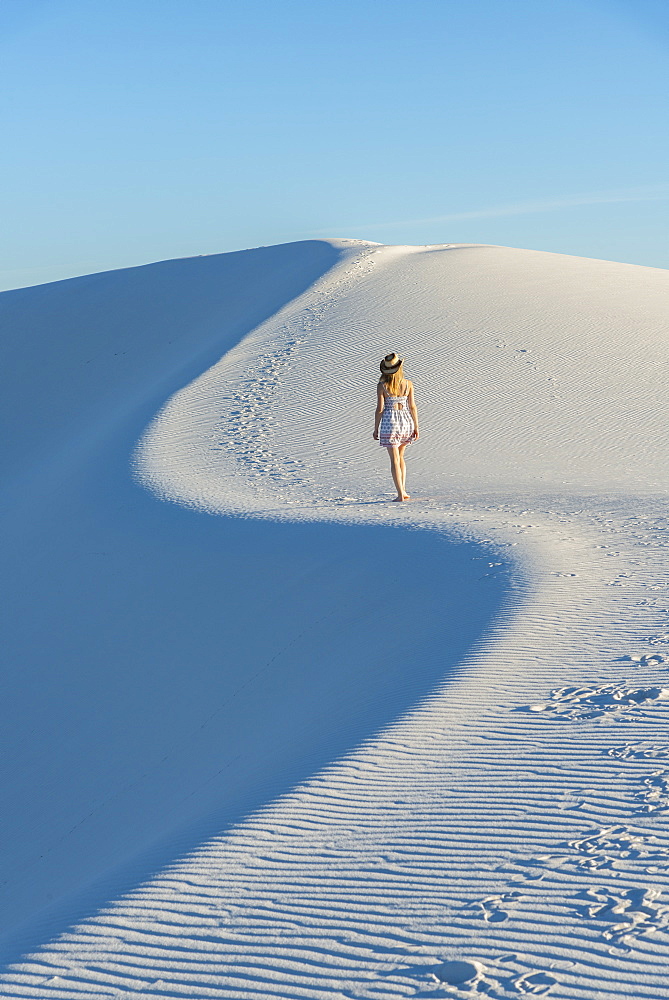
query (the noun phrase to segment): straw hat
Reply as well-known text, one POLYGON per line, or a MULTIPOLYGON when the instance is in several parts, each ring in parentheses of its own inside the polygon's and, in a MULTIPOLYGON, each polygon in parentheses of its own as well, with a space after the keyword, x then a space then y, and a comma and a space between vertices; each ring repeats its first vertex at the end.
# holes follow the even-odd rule
POLYGON ((380 370, 383 375, 388 375, 397 371, 403 363, 403 359, 393 352, 385 356, 385 357, 380 363, 380 370))

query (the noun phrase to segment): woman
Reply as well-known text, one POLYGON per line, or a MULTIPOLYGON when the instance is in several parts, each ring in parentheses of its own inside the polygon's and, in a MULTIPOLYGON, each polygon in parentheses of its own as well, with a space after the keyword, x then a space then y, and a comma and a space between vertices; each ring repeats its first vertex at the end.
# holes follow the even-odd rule
POLYGON ((404 456, 404 450, 410 442, 418 440, 419 435, 417 410, 415 405, 413 384, 403 376, 403 361, 396 353, 390 353, 380 363, 381 378, 377 387, 377 403, 373 436, 389 452, 392 476, 398 495, 394 500, 399 502, 411 499, 406 492, 406 470, 404 456))

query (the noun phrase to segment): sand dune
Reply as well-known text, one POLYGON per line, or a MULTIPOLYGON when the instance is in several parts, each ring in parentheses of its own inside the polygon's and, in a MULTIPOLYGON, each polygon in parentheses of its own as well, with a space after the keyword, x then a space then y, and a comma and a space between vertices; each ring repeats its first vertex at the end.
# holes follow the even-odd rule
POLYGON ((392 247, 333 239, 171 262, 0 295, 8 331, 7 406, 13 425, 6 504, 8 647, 6 826, 3 996, 336 997, 448 996, 667 997, 669 773, 666 574, 667 272, 649 268, 488 246, 392 247), (409 449, 410 504, 392 504, 386 455, 370 438, 377 358, 392 349, 404 354, 417 390, 423 437, 409 449))

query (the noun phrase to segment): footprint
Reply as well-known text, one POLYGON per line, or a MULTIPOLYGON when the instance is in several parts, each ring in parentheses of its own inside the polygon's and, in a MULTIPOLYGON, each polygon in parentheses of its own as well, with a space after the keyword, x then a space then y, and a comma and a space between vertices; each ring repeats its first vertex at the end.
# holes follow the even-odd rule
POLYGON ((579 909, 580 914, 588 919, 601 921, 607 924, 602 934, 605 939, 621 945, 631 945, 641 936, 654 933, 669 924, 669 906, 658 901, 662 894, 660 889, 633 888, 613 893, 608 887, 586 889, 579 897, 587 900, 586 906, 579 909))
POLYGON ((657 845, 655 836, 651 835, 645 837, 631 832, 625 826, 614 826, 594 831, 590 835, 563 843, 563 853, 539 855, 528 859, 525 864, 552 870, 568 870, 595 871, 606 870, 653 873, 666 869, 669 861, 669 850, 657 845))
POLYGON ((632 688, 622 682, 592 687, 565 687, 551 691, 549 700, 517 708, 513 711, 549 713, 573 720, 587 720, 605 717, 616 717, 625 712, 634 712, 644 702, 669 700, 669 688, 660 687, 632 688))
POLYGON ((664 759, 669 758, 669 744, 649 744, 645 742, 633 742, 622 746, 611 748, 605 752, 609 756, 618 759, 664 759))
POLYGON ((509 918, 509 914, 505 908, 505 905, 517 899, 522 893, 513 890, 512 892, 488 896, 483 899, 472 904, 479 911, 479 915, 487 922, 492 923, 504 922, 509 918))
POLYGON ((426 977, 430 984, 427 991, 421 990, 416 996, 434 999, 460 996, 485 995, 492 997, 508 997, 519 994, 538 996, 546 995, 558 981, 554 976, 542 971, 526 969, 522 971, 522 964, 515 953, 509 953, 499 957, 490 968, 473 959, 450 960, 436 965, 416 966, 403 970, 394 970, 408 973, 412 977, 426 977), (505 964, 517 965, 515 972, 505 964))
POLYGON ((651 636, 647 637, 646 641, 652 645, 669 645, 669 632, 664 632, 656 635, 651 636))
POLYGON ((636 797, 640 804, 638 812, 644 813, 663 812, 669 809, 669 770, 657 770, 643 779, 644 789, 639 792, 636 797))
POLYGON ((664 655, 657 652, 652 652, 645 654, 628 654, 621 657, 622 661, 634 662, 644 666, 663 663, 667 661, 664 655))
POLYGON ((433 981, 471 990, 482 977, 486 969, 480 962, 461 960, 449 960, 438 966, 431 967, 430 976, 433 981))
POLYGON ((481 962, 471 959, 452 959, 433 964, 404 966, 380 974, 385 977, 394 978, 405 985, 407 979, 423 981, 419 991, 411 994, 415 997, 425 997, 431 1000, 483 993, 490 993, 490 989, 496 984, 488 978, 486 968, 481 962))
POLYGON ((569 790, 564 792, 563 792, 558 804, 559 810, 564 811, 575 810, 583 808, 585 804, 585 799, 578 794, 573 790, 569 790))
POLYGON ((646 837, 630 832, 625 826, 612 826, 601 830, 589 836, 568 842, 568 846, 578 852, 582 857, 575 862, 577 867, 589 870, 612 869, 635 870, 639 863, 646 864, 652 861, 661 861, 666 865, 669 854, 665 849, 653 846, 654 837, 646 837))
POLYGON ((552 976, 543 972, 535 972, 525 974, 517 978, 512 981, 515 988, 521 994, 541 996, 546 995, 558 981, 552 976))

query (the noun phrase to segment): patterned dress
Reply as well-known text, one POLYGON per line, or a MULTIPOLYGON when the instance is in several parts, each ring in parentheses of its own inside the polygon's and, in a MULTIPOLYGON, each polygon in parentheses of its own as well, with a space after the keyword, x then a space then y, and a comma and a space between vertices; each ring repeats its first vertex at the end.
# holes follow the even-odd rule
POLYGON ((408 396, 392 396, 384 394, 385 403, 379 430, 379 442, 382 447, 412 443, 414 431, 414 422, 407 403, 408 396))

